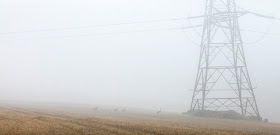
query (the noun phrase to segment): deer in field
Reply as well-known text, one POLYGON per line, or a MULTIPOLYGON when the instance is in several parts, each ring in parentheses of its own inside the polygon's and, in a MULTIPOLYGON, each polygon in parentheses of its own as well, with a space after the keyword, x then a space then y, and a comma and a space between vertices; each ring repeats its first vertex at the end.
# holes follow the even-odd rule
POLYGON ((98 107, 92 108, 95 112, 96 111, 98 110, 98 107))
POLYGON ((124 108, 123 107, 122 112, 126 112, 126 108, 124 108))
POLYGON ((264 122, 267 123, 270 121, 266 118, 265 120, 264 118, 264 122))
POLYGON ((156 112, 157 115, 161 113, 162 112, 162 108, 160 108, 160 110, 156 112))

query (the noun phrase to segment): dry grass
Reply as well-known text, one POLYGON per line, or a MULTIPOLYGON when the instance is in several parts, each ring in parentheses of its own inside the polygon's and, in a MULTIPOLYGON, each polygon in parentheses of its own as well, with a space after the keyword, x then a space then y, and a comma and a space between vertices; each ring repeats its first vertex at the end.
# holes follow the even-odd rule
POLYGON ((111 135, 115 134, 128 135, 142 134, 140 135, 161 134, 195 135, 203 134, 206 135, 225 135, 258 134, 280 134, 280 127, 278 124, 256 123, 241 121, 220 120, 196 118, 189 118, 185 116, 173 115, 140 115, 132 114, 102 113, 73 114, 52 112, 29 110, 10 108, 0 108, 0 134, 7 135, 74 135, 91 135, 89 134, 98 135, 111 135))

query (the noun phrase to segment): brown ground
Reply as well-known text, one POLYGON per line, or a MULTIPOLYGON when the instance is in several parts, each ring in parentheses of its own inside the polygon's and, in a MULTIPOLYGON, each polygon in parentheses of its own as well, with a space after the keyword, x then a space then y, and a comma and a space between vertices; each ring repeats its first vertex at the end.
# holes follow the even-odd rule
POLYGON ((161 114, 157 115, 153 114, 141 114, 125 112, 104 112, 91 110, 88 112, 73 113, 57 111, 53 111, 29 109, 24 109, 12 107, 2 107, 0 110, 0 134, 7 135, 50 135, 71 135, 84 134, 86 135, 91 134, 95 135, 102 134, 110 135, 119 134, 139 134, 143 135, 148 134, 165 134, 196 135, 200 134, 211 135, 230 135, 253 134, 280 134, 280 124, 265 123, 259 122, 224 120, 200 118, 195 118, 182 115, 168 114, 161 114))

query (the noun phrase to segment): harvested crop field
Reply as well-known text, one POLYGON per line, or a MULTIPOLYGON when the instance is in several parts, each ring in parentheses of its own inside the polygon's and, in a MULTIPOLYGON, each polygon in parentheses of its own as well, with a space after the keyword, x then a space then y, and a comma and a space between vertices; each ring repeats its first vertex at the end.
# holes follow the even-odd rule
POLYGON ((63 111, 59 111, 43 109, 31 109, 11 107, 0 107, 0 135, 38 135, 36 134, 44 135, 66 135, 70 134, 77 135, 97 135, 108 134, 112 135, 117 134, 123 135, 130 134, 136 135, 135 134, 147 135, 156 134, 166 134, 197 135, 201 134, 210 135, 226 135, 255 134, 280 134, 280 124, 257 122, 226 120, 199 118, 189 117, 184 115, 174 114, 152 114, 106 111, 94 111, 92 110, 80 112, 63 111))

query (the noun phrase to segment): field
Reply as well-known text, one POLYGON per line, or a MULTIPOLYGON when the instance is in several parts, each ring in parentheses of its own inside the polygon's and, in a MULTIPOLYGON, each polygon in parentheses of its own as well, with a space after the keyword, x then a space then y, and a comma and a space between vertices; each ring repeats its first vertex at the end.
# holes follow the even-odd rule
POLYGON ((119 134, 124 135, 129 134, 133 135, 138 134, 144 135, 157 134, 162 134, 197 135, 201 134, 210 135, 220 135, 263 134, 280 134, 280 124, 257 122, 240 121, 215 119, 189 117, 184 115, 163 113, 158 115, 150 113, 122 112, 116 112, 108 110, 99 110, 95 111, 91 109, 87 111, 79 111, 81 112, 66 110, 68 111, 62 111, 47 109, 29 109, 22 107, 0 107, 0 134, 7 135, 50 135, 89 135, 91 134, 96 135, 103 134, 110 135, 119 134))

